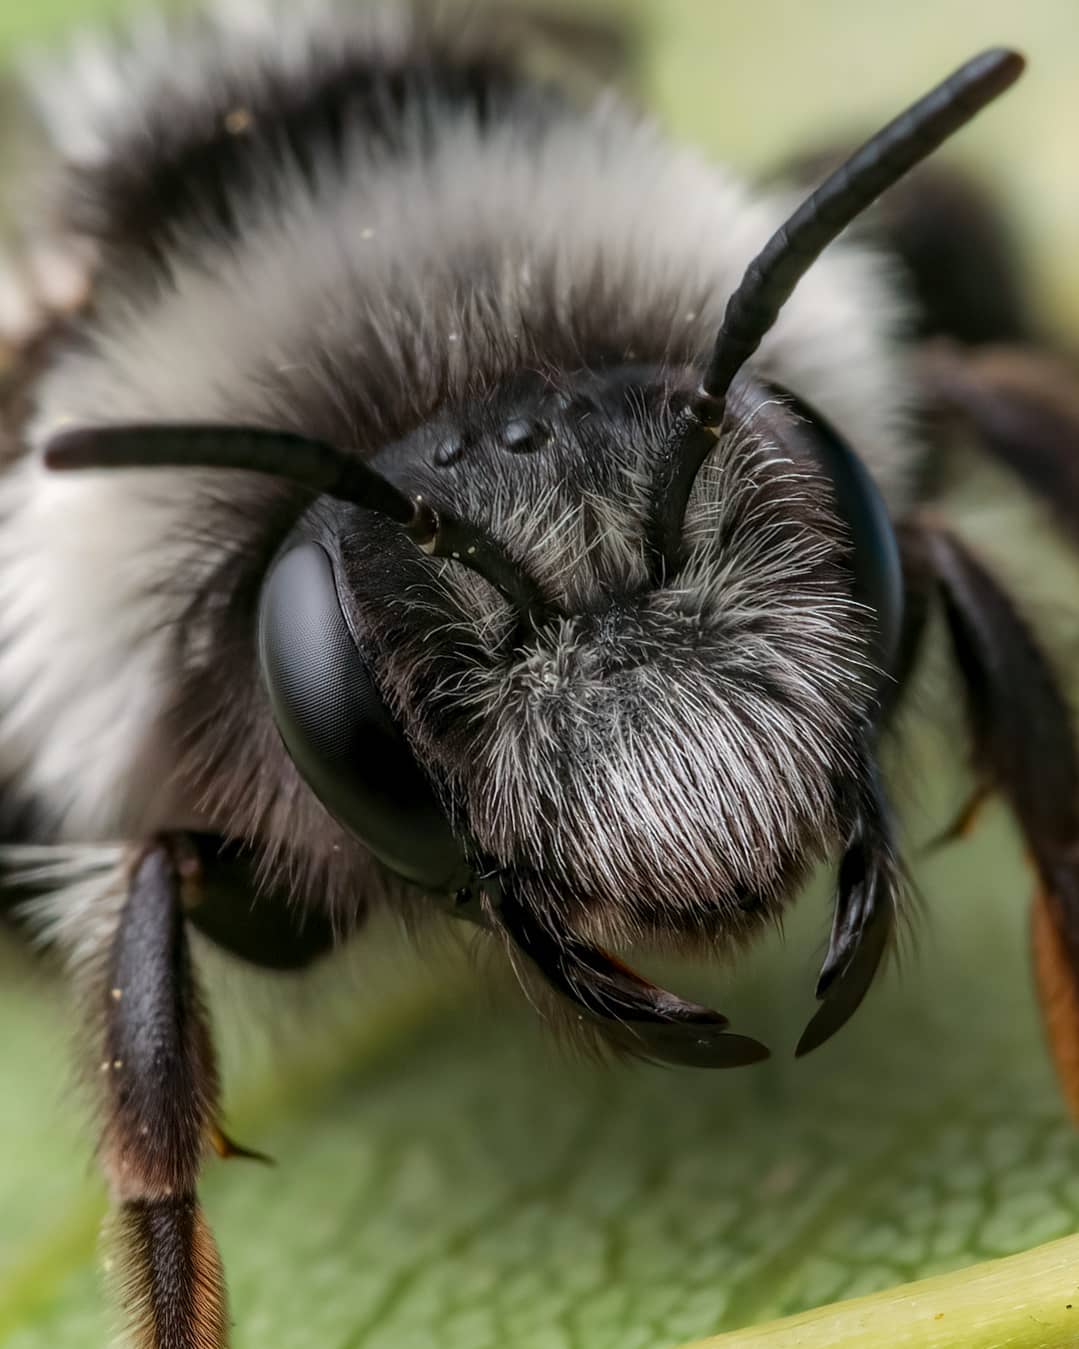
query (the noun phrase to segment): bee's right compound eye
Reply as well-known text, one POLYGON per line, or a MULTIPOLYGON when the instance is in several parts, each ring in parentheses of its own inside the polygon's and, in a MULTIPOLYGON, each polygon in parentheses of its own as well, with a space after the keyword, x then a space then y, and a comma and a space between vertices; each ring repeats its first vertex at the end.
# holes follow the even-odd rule
POLYGON ((328 811, 390 868, 405 879, 436 893, 454 892, 466 882, 468 870, 463 853, 432 788, 385 703, 363 652, 344 617, 332 560, 320 543, 306 542, 284 553, 270 569, 259 600, 258 647, 262 673, 278 731, 297 769, 328 811))

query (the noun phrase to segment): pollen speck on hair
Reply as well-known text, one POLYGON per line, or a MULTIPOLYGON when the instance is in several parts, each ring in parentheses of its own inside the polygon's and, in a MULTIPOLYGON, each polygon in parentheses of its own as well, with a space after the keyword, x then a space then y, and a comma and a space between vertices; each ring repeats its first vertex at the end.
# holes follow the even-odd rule
POLYGON ((251 130, 254 124, 254 118, 250 109, 243 107, 237 107, 226 114, 224 121, 224 127, 229 134, 236 136, 244 134, 251 130))

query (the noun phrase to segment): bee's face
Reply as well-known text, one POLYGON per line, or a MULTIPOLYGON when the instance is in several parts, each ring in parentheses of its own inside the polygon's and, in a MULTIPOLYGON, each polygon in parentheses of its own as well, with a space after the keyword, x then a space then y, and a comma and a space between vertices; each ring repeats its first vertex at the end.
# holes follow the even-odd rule
POLYGON ((872 695, 867 614, 853 601, 848 539, 813 460, 771 432, 763 395, 733 420, 695 487, 686 523, 684 562, 666 581, 653 576, 643 544, 652 472, 670 429, 669 391, 627 377, 581 391, 535 390, 471 423, 431 427, 377 461, 399 484, 485 526, 535 577, 552 604, 547 620, 517 640, 505 602, 473 572, 390 549, 376 567, 370 551, 391 541, 339 525, 340 568, 353 628, 371 635, 372 669, 419 762, 432 779, 463 847, 479 871, 495 872, 537 911, 605 940, 699 932, 735 939, 760 924, 811 862, 839 843, 839 796, 872 695))

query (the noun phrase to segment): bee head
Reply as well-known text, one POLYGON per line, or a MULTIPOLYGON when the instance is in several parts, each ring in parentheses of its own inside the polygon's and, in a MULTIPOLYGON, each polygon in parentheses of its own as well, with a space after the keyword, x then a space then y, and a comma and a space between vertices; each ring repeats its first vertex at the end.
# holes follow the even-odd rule
MULTIPOLYGON (((818 446, 824 433, 775 390, 744 380, 730 401, 726 425, 691 491, 675 558, 657 558, 649 542, 665 486, 659 474, 692 390, 684 373, 619 369, 572 381, 521 380, 482 406, 444 417, 373 461, 404 492, 475 526, 520 573, 519 603, 457 559, 430 559, 392 544, 363 512, 339 514, 321 536, 352 633, 366 633, 371 671, 478 874, 495 874, 537 916, 606 942, 704 932, 725 941, 753 930, 841 832, 841 784, 880 690, 874 596, 862 596, 853 566, 852 535, 818 446)), ((880 547, 894 559, 889 533, 880 547)))

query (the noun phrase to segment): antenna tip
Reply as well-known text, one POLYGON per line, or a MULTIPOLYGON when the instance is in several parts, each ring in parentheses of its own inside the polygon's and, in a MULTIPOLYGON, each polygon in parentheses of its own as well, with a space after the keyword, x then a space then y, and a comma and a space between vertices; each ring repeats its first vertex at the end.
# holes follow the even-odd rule
POLYGON ((1016 78, 1022 73, 1028 63, 1024 54, 1016 49, 1003 46, 988 49, 986 56, 991 58, 1003 66, 1008 68, 1016 78))
POLYGON ((971 59, 965 67, 974 81, 993 97, 1003 92, 1016 82, 1023 73, 1027 64, 1025 55, 1017 50, 1002 46, 987 49, 971 59))

